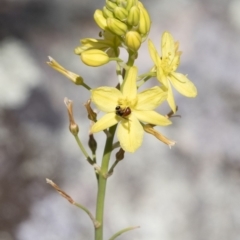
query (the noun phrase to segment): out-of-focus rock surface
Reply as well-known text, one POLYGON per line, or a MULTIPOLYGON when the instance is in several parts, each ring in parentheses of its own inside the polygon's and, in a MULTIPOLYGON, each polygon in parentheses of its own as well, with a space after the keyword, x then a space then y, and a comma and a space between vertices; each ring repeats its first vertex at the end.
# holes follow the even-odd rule
MULTIPOLYGON (((141 225, 140 229, 122 235, 117 239, 160 240, 238 240, 240 235, 240 146, 240 79, 239 75, 240 57, 240 5, 238 0, 215 0, 203 1, 199 0, 159 1, 143 1, 151 15, 153 23, 149 37, 160 49, 160 39, 163 31, 168 30, 180 44, 180 48, 183 52, 179 71, 187 74, 196 85, 199 93, 196 99, 188 99, 175 93, 181 118, 174 118, 171 126, 158 130, 178 142, 171 150, 151 136, 145 136, 143 146, 134 154, 126 154, 124 161, 120 162, 109 181, 106 200, 105 231, 106 239, 119 230, 128 226, 141 225)), ((103 6, 105 2, 93 0, 89 1, 72 0, 66 1, 28 0, 22 1, 6 0, 1 3, 0 14, 0 190, 0 240, 62 240, 93 239, 93 227, 85 213, 72 206, 45 183, 45 178, 51 178, 76 200, 95 212, 96 183, 93 169, 85 160, 68 130, 67 112, 63 102, 64 96, 74 100, 74 110, 84 144, 88 141, 89 122, 83 105, 89 97, 89 93, 84 89, 77 87, 45 64, 50 55, 68 69, 83 76, 90 86, 96 87, 106 83, 115 85, 116 77, 113 68, 114 64, 100 68, 90 68, 83 65, 73 51, 78 44, 80 38, 97 37, 99 31, 92 18, 94 10, 103 6)), ((147 71, 152 65, 145 42, 137 62, 140 74, 147 71)), ((100 133, 95 136, 98 141, 98 155, 100 159, 105 135, 100 133)), ((163 108, 163 115, 167 108, 163 108)))

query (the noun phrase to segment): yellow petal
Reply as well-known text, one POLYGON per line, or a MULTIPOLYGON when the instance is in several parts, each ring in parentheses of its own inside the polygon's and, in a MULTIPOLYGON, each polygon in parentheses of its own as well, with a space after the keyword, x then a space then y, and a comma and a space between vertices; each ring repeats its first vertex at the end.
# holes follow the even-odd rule
POLYGON ((168 83, 167 76, 164 72, 162 68, 163 67, 157 67, 157 78, 161 84, 162 83, 166 88, 168 85, 168 83))
POLYGON ((135 99, 137 95, 137 88, 136 84, 137 74, 137 67, 130 67, 128 71, 126 73, 126 77, 125 75, 124 81, 121 87, 123 95, 129 99, 135 99))
POLYGON ((151 58, 155 65, 157 65, 157 51, 154 45, 150 39, 148 41, 148 47, 150 55, 151 58))
POLYGON ((196 97, 197 93, 197 90, 194 84, 184 75, 180 73, 172 72, 169 78, 170 79, 172 84, 176 89, 179 92, 183 95, 187 97, 196 97))
POLYGON ((172 88, 169 82, 168 83, 168 95, 167 100, 170 107, 175 114, 176 111, 176 106, 172 90, 172 88))
POLYGON ((152 110, 154 109, 162 103, 167 97, 167 92, 165 92, 159 87, 155 86, 155 87, 148 89, 138 94, 138 100, 137 105, 135 108, 135 109, 140 110, 152 110))
POLYGON ((142 126, 136 117, 132 114, 131 115, 128 120, 123 119, 119 125, 117 131, 117 136, 121 146, 123 149, 124 150, 128 152, 135 152, 141 145, 142 144, 144 131, 142 126))
POLYGON ((93 125, 91 129, 91 133, 95 133, 101 131, 110 127, 118 123, 118 120, 117 120, 115 112, 113 113, 108 113, 106 114, 95 123, 93 125))
POLYGON ((100 88, 92 89, 91 92, 91 100, 94 102, 98 109, 105 112, 115 112, 115 109, 118 104, 118 99, 122 97, 122 94, 118 89, 110 87, 98 87, 100 88))
POLYGON ((134 113, 131 115, 135 115, 140 121, 147 123, 153 124, 155 125, 166 126, 172 123, 171 122, 168 118, 164 117, 166 116, 161 115, 154 111, 135 111, 134 109, 134 113))
POLYGON ((175 45, 174 40, 172 36, 169 32, 164 32, 162 36, 162 41, 161 45, 163 46, 161 46, 162 52, 162 56, 163 60, 165 58, 169 58, 169 62, 173 62, 172 61, 175 55, 175 45))

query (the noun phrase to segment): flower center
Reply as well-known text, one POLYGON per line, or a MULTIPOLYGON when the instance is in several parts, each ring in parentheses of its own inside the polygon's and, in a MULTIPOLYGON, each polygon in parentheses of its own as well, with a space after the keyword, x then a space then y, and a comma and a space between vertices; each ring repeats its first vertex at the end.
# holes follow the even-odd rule
POLYGON ((119 99, 118 100, 118 104, 115 109, 116 116, 117 115, 122 117, 126 117, 130 115, 132 111, 131 108, 135 108, 133 107, 135 106, 137 102, 137 98, 135 99, 121 98, 119 99))
POLYGON ((163 58, 162 59, 161 65, 163 70, 165 74, 168 74, 175 71, 177 68, 179 64, 180 60, 180 53, 175 53, 177 54, 173 57, 172 58, 171 53, 169 53, 167 57, 163 58))
POLYGON ((131 109, 129 107, 123 108, 120 107, 122 106, 118 106, 114 109, 116 110, 116 115, 123 117, 125 117, 131 114, 131 109))

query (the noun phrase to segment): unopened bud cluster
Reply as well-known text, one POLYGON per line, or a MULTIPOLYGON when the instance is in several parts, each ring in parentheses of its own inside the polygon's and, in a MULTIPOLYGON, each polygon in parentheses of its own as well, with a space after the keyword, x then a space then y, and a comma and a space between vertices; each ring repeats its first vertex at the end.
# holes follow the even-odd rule
POLYGON ((75 53, 80 56, 83 63, 90 66, 94 66, 94 67, 103 65, 109 62, 113 58, 117 58, 119 55, 119 47, 123 47, 127 49, 127 51, 137 52, 140 47, 142 43, 147 37, 150 30, 151 25, 151 21, 149 15, 147 11, 141 2, 137 0, 106 0, 106 4, 101 10, 97 9, 94 14, 94 19, 97 24, 102 30, 101 35, 103 39, 86 38, 81 40, 81 45, 75 49, 75 53))
POLYGON ((102 10, 96 10, 94 14, 94 18, 96 22, 101 29, 105 31, 109 31, 115 35, 119 36, 123 40, 126 47, 133 51, 137 51, 141 45, 141 44, 146 38, 150 30, 151 22, 149 15, 147 11, 141 2, 137 0, 106 0, 106 4, 102 10))

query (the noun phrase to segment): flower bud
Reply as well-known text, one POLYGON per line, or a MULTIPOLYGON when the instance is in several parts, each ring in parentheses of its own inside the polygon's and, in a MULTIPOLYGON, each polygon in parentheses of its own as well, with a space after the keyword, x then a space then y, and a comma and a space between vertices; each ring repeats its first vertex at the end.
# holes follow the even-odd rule
POLYGON ((126 10, 128 11, 132 8, 130 7, 137 6, 138 0, 127 0, 126 10))
POLYGON ((118 152, 116 154, 116 160, 119 161, 123 160, 124 158, 124 154, 125 152, 121 147, 118 152))
POLYGON ((109 62, 109 58, 107 54, 103 51, 96 49, 90 49, 92 50, 87 50, 83 52, 82 51, 81 58, 82 62, 87 65, 95 67, 103 65, 109 62))
POLYGON ((113 12, 109 10, 105 5, 103 8, 103 14, 105 18, 113 17, 113 12))
POLYGON ((150 17, 147 11, 144 6, 143 6, 141 2, 138 2, 138 6, 140 11, 140 18, 139 23, 138 30, 140 33, 141 34, 145 37, 147 35, 150 30, 151 22, 150 17))
POLYGON ((117 4, 112 2, 112 1, 107 0, 106 3, 106 7, 111 11, 113 11, 117 6, 117 4))
POLYGON ((128 15, 128 11, 124 8, 120 7, 116 7, 113 12, 114 12, 114 16, 121 21, 122 21, 126 20, 128 15))
POLYGON ((121 7, 126 8, 128 0, 117 0, 116 2, 119 7, 121 7))
POLYGON ((126 24, 114 18, 108 18, 107 21, 107 25, 110 31, 117 35, 121 36, 125 34, 126 33, 128 29, 126 24))
POLYGON ((103 15, 103 12, 101 10, 97 9, 94 14, 94 19, 97 24, 101 29, 106 30, 107 24, 106 19, 103 15))
POLYGON ((140 11, 138 7, 137 6, 133 6, 130 10, 128 14, 127 23, 132 26, 137 26, 139 22, 140 16, 140 11))
POLYGON ((88 145, 92 152, 95 153, 97 148, 97 143, 92 133, 91 135, 90 133, 89 138, 88 145))
POLYGON ((135 31, 131 31, 127 32, 127 33, 125 37, 125 43, 128 48, 135 52, 137 52, 141 45, 142 39, 139 33, 135 31))

